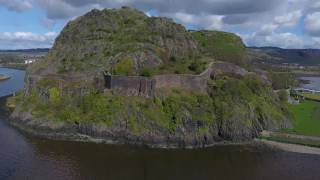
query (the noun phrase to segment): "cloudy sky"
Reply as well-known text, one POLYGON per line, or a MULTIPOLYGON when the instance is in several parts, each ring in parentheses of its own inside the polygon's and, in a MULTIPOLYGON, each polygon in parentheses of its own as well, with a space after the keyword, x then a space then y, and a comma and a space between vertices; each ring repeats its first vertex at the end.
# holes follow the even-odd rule
POLYGON ((66 23, 70 20, 94 8, 117 8, 123 6, 131 6, 141 10, 150 15, 155 16, 164 16, 173 18, 175 21, 185 25, 189 29, 211 29, 227 31, 236 33, 241 36, 248 46, 275 46, 285 48, 320 48, 320 0, 0 0, 0 49, 40 48, 45 47, 51 47, 54 40, 66 23))

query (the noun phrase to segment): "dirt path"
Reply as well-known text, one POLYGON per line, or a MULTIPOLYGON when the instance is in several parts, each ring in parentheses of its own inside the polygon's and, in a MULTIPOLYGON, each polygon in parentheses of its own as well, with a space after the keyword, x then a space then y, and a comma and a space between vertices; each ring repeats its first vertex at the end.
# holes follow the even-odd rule
POLYGON ((307 146, 291 144, 277 142, 273 141, 265 140, 258 140, 268 145, 281 150, 290 152, 306 154, 313 154, 320 155, 320 148, 316 148, 307 146))

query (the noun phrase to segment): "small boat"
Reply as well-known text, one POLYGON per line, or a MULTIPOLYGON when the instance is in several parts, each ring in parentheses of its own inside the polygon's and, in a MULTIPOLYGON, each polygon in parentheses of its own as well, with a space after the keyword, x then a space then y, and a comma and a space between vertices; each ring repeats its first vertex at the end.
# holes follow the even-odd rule
POLYGON ((2 81, 10 79, 11 77, 6 75, 0 74, 0 81, 2 81))

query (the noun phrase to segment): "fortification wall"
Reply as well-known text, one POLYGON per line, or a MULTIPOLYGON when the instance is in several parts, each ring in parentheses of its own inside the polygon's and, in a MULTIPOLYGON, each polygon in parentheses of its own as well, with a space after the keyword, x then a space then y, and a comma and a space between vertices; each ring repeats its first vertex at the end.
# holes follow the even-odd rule
POLYGON ((103 91, 105 88, 105 81, 102 75, 98 76, 93 76, 73 75, 67 76, 69 75, 27 75, 25 80, 26 82, 24 91, 26 96, 30 95, 31 92, 35 92, 39 97, 45 101, 49 100, 50 94, 50 88, 54 87, 58 88, 60 95, 63 96, 67 95, 74 96, 83 96, 88 93, 92 91, 103 91))
POLYGON ((125 96, 133 96, 152 97, 158 89, 175 88, 184 89, 189 91, 202 92, 206 92, 208 79, 223 74, 232 75, 238 77, 242 77, 249 73, 244 69, 233 64, 222 62, 210 63, 207 69, 199 75, 181 74, 175 74, 157 75, 152 77, 134 76, 128 76, 108 75, 104 74, 88 76, 79 74, 65 75, 48 75, 44 76, 36 75, 28 75, 26 81, 27 81, 26 94, 28 94, 30 90, 35 90, 42 97, 47 100, 50 96, 49 91, 50 86, 39 86, 38 82, 39 82, 43 79, 53 80, 55 82, 55 86, 59 88, 61 95, 75 95, 82 96, 92 89, 102 91, 107 89, 125 96))
POLYGON ((106 84, 106 88, 114 91, 123 95, 130 96, 139 96, 150 97, 154 95, 157 89, 170 88, 180 88, 191 91, 201 92, 205 92, 207 87, 207 82, 210 77, 212 71, 211 64, 204 72, 199 75, 181 74, 182 75, 173 74, 161 75, 157 75, 152 77, 132 76, 124 76, 106 75, 105 78, 106 84))
POLYGON ((154 90, 155 82, 153 79, 145 77, 137 76, 106 76, 106 87, 126 96, 140 96, 149 97, 153 96, 154 90))
POLYGON ((211 69, 209 69, 206 73, 199 75, 162 75, 154 76, 153 78, 155 81, 155 89, 168 88, 180 88, 191 91, 204 92, 206 91, 207 86, 207 82, 210 77, 211 69))

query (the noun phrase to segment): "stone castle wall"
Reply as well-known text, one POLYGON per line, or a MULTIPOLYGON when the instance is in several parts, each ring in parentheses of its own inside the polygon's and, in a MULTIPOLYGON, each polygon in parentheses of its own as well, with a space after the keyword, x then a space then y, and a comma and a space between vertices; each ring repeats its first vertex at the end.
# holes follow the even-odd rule
POLYGON ((244 69, 233 64, 222 62, 217 62, 215 63, 211 63, 205 71, 199 75, 181 74, 174 74, 158 75, 151 77, 135 76, 103 75, 102 74, 93 76, 75 75, 48 75, 44 76, 38 75, 28 75, 26 79, 26 94, 28 95, 31 90, 36 91, 43 99, 47 99, 50 97, 49 88, 51 86, 39 86, 38 82, 44 79, 54 80, 62 95, 73 95, 82 96, 89 92, 92 89, 100 91, 111 91, 126 96, 133 96, 152 97, 158 89, 175 88, 198 92, 206 92, 208 79, 223 74, 242 77, 249 73, 244 69))
POLYGON ((186 90, 198 92, 205 92, 207 87, 207 83, 211 76, 216 76, 223 73, 227 74, 231 74, 239 76, 243 76, 247 74, 247 71, 235 65, 229 63, 220 62, 216 63, 211 63, 206 70, 202 73, 198 75, 182 74, 177 74, 157 75, 152 77, 132 76, 125 76, 105 75, 106 89, 108 89, 126 96, 139 96, 150 97, 154 95, 157 89, 174 88, 184 89, 186 90))
POLYGON ((155 88, 156 83, 154 79, 145 77, 137 76, 115 76, 109 75, 111 76, 105 76, 106 86, 107 89, 110 89, 123 95, 130 96, 142 96, 149 97, 153 96, 155 88))
POLYGON ((207 76, 193 75, 160 75, 152 77, 132 76, 119 76, 109 75, 105 76, 106 84, 106 89, 109 89, 126 96, 139 96, 150 97, 154 95, 157 89, 174 88, 181 88, 192 91, 204 92, 207 86, 207 80, 208 80, 207 76))

